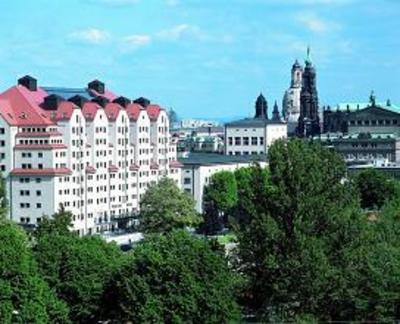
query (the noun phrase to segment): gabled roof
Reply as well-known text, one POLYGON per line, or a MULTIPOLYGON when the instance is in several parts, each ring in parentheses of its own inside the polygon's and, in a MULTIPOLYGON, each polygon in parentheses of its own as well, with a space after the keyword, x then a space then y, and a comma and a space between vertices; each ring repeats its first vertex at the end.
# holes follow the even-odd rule
POLYGON ((161 110, 163 109, 158 105, 154 104, 151 104, 146 107, 146 109, 147 113, 151 121, 155 121, 157 120, 161 110))
POLYGON ((115 121, 117 118, 120 111, 121 110, 123 109, 119 104, 115 103, 108 103, 105 108, 105 111, 107 116, 110 121, 115 121))
POLYGON ((39 88, 35 91, 30 91, 23 86, 18 85, 12 87, 0 95, 1 106, 0 107, 0 113, 8 124, 15 126, 46 126, 55 124, 50 119, 38 105, 43 101, 43 98, 47 96, 46 92, 39 88))
POLYGON ((56 121, 69 120, 71 117, 73 113, 74 109, 78 109, 78 108, 74 103, 67 101, 62 101, 58 107, 58 109, 54 111, 50 111, 46 112, 49 117, 53 120, 56 121))
POLYGON ((82 109, 82 112, 86 120, 94 120, 95 117, 98 110, 98 109, 102 108, 96 103, 92 102, 89 102, 85 103, 82 109))
POLYGON ((141 111, 144 111, 144 108, 138 104, 134 103, 127 105, 126 109, 128 116, 131 121, 137 121, 139 117, 141 111))

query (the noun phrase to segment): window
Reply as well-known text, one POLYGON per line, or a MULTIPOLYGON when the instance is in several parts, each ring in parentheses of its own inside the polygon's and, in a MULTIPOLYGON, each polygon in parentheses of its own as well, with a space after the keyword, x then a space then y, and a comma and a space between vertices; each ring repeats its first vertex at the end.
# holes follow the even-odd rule
POLYGON ((184 178, 184 184, 186 184, 186 185, 191 183, 191 178, 184 178))
POLYGON ((249 137, 243 137, 243 145, 247 146, 248 144, 249 146, 249 137))
POLYGON ((37 203, 36 206, 36 208, 40 209, 41 207, 42 209, 42 204, 41 203, 37 203))
POLYGON ((259 145, 264 145, 264 137, 259 137, 259 145))
POLYGON ((39 158, 42 158, 43 157, 43 153, 41 152, 39 152, 38 155, 39 158))
POLYGON ((257 145, 258 141, 257 142, 257 137, 252 137, 251 140, 251 145, 257 145))
POLYGON ((234 138, 230 137, 228 139, 228 145, 233 145, 233 139, 234 138))
POLYGON ((235 145, 241 145, 241 138, 239 137, 235 137, 235 145))
POLYGON ((37 196, 41 196, 41 191, 39 190, 37 190, 36 193, 37 196))
POLYGON ((38 169, 43 169, 43 164, 38 164, 38 169))
POLYGON ((34 179, 36 180, 36 183, 41 183, 41 180, 43 179, 39 178, 34 179))

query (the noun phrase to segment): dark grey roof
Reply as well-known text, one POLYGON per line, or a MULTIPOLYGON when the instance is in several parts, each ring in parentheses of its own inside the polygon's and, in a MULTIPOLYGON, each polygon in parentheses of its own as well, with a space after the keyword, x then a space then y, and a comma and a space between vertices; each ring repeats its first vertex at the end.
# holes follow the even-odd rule
POLYGON ((227 164, 246 163, 267 161, 267 157, 263 154, 257 155, 228 155, 212 153, 190 153, 187 158, 178 158, 179 162, 186 166, 189 165, 195 166, 210 165, 227 164))
POLYGON ((225 126, 236 127, 265 127, 266 125, 273 124, 285 124, 285 123, 279 120, 280 121, 273 120, 269 120, 262 118, 247 118, 243 119, 231 122, 225 124, 225 126))
POLYGON ((59 96, 65 99, 66 100, 74 96, 79 95, 84 97, 89 100, 93 98, 87 88, 73 88, 53 87, 42 87, 49 95, 54 94, 59 96))

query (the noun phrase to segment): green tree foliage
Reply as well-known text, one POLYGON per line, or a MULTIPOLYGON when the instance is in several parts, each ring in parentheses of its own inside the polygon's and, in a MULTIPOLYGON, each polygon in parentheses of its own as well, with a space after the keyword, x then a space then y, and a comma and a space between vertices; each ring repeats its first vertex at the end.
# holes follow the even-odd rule
POLYGON ((168 178, 163 178, 156 184, 149 187, 143 197, 140 203, 140 219, 141 229, 146 233, 162 233, 170 231, 174 229, 181 229, 187 227, 196 226, 201 220, 195 209, 195 204, 193 199, 186 193, 180 190, 172 179, 168 178))
POLYGON ((46 219, 39 227, 34 235, 36 240, 34 247, 34 254, 38 263, 40 273, 52 289, 57 293, 58 297, 68 304, 70 311, 70 317, 73 322, 81 323, 94 322, 98 316, 101 298, 105 284, 122 261, 121 251, 115 245, 109 244, 97 237, 80 237, 68 231, 70 220, 70 214, 61 210, 53 219, 46 219))
POLYGON ((251 168, 252 190, 247 186, 246 203, 242 203, 242 212, 248 220, 247 224, 238 225, 237 233, 239 242, 238 257, 238 269, 247 277, 247 285, 242 297, 247 307, 261 319, 275 321, 315 318, 321 321, 342 320, 379 320, 387 318, 387 298, 378 295, 384 291, 379 289, 378 284, 383 279, 376 270, 386 257, 393 261, 397 256, 387 252, 378 258, 380 248, 374 244, 374 229, 358 206, 357 194, 349 181, 345 181, 345 165, 338 155, 313 143, 296 140, 276 142, 269 150, 270 175, 266 176, 259 167, 251 168), (365 290, 365 282, 369 276, 375 277, 375 284, 365 290))
POLYGON ((238 310, 234 297, 234 291, 237 280, 228 267, 227 261, 221 251, 215 247, 215 243, 204 239, 197 239, 182 231, 174 231, 163 235, 150 237, 135 248, 131 259, 112 279, 104 297, 105 301, 104 311, 106 315, 119 322, 150 323, 225 323, 238 318, 238 310))
POLYGON ((367 209, 379 209, 383 206, 386 201, 396 198, 400 198, 399 187, 395 180, 387 176, 384 172, 372 168, 358 172, 353 176, 353 180, 359 192, 361 201, 361 207, 367 209))
POLYGON ((68 310, 66 305, 57 299, 46 283, 38 274, 37 266, 33 258, 25 233, 15 225, 4 220, 0 220, 0 318, 2 323, 68 323, 68 310))
POLYGON ((238 196, 237 193, 237 185, 235 177, 233 173, 228 171, 221 171, 211 175, 209 183, 204 189, 203 200, 203 219, 204 217, 203 231, 208 234, 215 234, 228 224, 228 218, 234 206, 236 205, 238 196))

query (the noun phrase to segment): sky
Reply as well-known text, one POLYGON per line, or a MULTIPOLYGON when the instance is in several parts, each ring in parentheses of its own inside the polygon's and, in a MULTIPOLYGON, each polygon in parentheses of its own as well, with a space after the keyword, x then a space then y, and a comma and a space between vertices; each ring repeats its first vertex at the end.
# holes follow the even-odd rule
POLYGON ((303 62, 309 44, 317 74, 317 81, 321 106, 327 104, 333 106, 342 102, 367 102, 371 90, 375 90, 378 102, 390 98, 393 103, 400 103, 400 0, 56 0, 0 0, 0 89, 5 90, 14 84, 18 78, 26 74, 34 76, 42 86, 82 87, 95 78, 105 82, 107 88, 131 98, 146 97, 168 109, 173 108, 181 118, 193 118, 226 119, 251 116, 254 112, 254 102, 260 91, 266 96, 271 110, 275 99, 281 105, 283 95, 290 82, 290 69, 296 58, 303 62))

